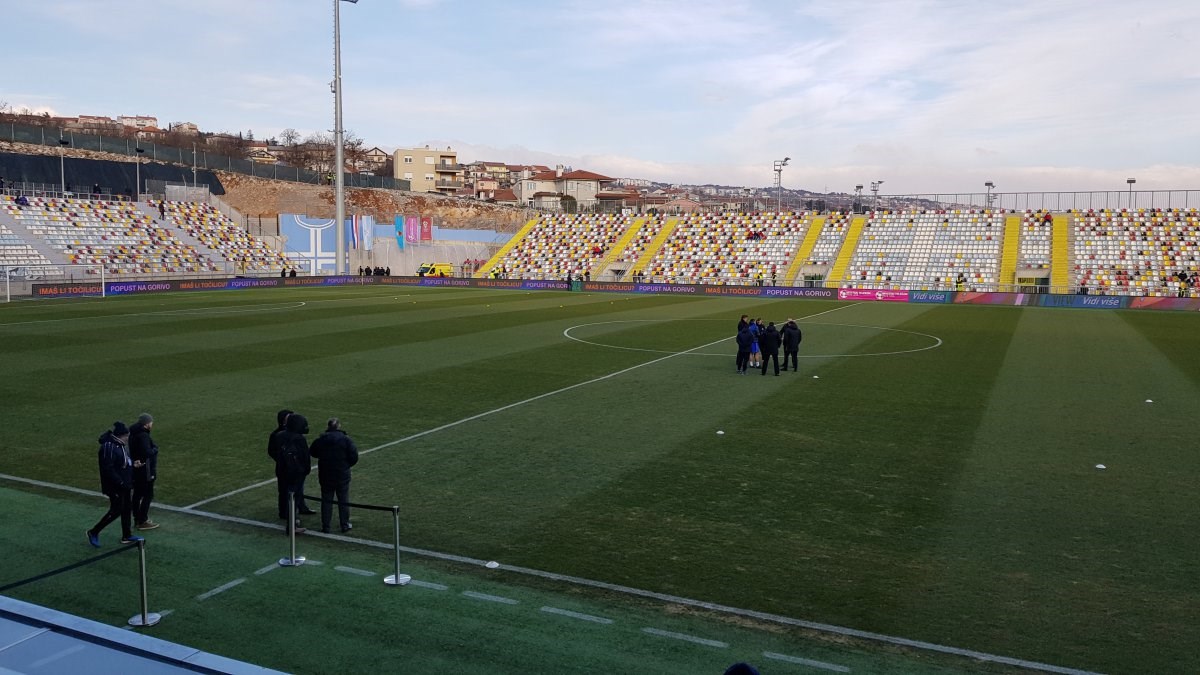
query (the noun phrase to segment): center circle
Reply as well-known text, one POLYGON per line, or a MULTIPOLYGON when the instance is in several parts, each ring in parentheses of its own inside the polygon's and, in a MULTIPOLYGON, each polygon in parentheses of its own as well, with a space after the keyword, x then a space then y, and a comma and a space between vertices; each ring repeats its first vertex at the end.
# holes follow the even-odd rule
MULTIPOLYGON (((611 349, 661 354, 678 354, 686 356, 711 356, 727 358, 731 355, 727 351, 718 353, 703 351, 677 351, 616 345, 580 338, 571 333, 576 330, 594 326, 618 324, 691 322, 713 321, 726 322, 727 319, 644 319, 640 320, 619 320, 581 324, 569 327, 563 331, 563 337, 584 344, 611 349)), ((834 354, 803 354, 803 342, 798 358, 809 359, 884 356, 914 353, 935 349, 943 345, 943 340, 936 336, 918 332, 886 327, 856 324, 796 321, 799 326, 828 326, 848 328, 856 328, 918 336, 929 340, 930 344, 919 348, 878 352, 834 354)))

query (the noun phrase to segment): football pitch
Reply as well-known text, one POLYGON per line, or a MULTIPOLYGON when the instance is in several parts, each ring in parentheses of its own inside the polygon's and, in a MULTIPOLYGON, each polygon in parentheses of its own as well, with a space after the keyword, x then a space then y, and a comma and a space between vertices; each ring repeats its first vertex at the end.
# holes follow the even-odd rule
MULTIPOLYGON (((245 557, 243 576, 271 561, 247 555, 264 541, 283 554, 283 536, 196 512, 277 525, 273 468, 264 450, 279 408, 307 415, 314 437, 337 415, 363 454, 353 473, 352 501, 400 507, 403 545, 468 558, 467 564, 411 555, 405 559, 441 574, 466 576, 491 595, 562 593, 594 614, 631 612, 697 622, 666 630, 696 636, 710 629, 720 644, 763 643, 753 654, 676 641, 702 656, 656 652, 655 672, 718 672, 734 660, 751 660, 765 672, 819 672, 799 662, 763 659, 761 653, 819 654, 819 661, 854 663, 854 672, 992 671, 996 666, 817 631, 772 618, 789 618, 1076 669, 1110 672, 1187 672, 1194 669, 1200 633, 1196 412, 1200 405, 1200 316, 1184 313, 373 287, 222 292, 19 303, 0 307, 0 368, 6 424, 0 474, 71 488, 96 490, 96 437, 113 422, 152 412, 160 455, 157 500, 173 507, 146 547, 213 559, 180 572, 181 599, 231 580, 221 565, 245 557), (804 330, 799 373, 735 375, 733 331, 741 313, 777 322, 795 317, 804 330), (658 600, 601 584, 661 594, 658 600), (502 568, 489 571, 468 561, 494 561, 502 568)), ((290 650, 257 648, 276 632, 278 615, 211 605, 164 619, 165 636, 222 654, 299 672, 333 672, 340 657, 404 647, 358 626, 364 612, 383 620, 388 612, 309 589, 283 569, 261 578, 282 585, 298 618, 316 612, 347 633, 346 647, 312 641, 290 650)), ((0 478, 21 524, 4 527, 4 549, 22 553, 0 584, 90 555, 82 532, 104 510, 99 500, 60 489, 0 478)), ((16 597, 107 620, 106 610, 65 582, 25 587, 16 597)), ((568 670, 546 646, 518 661, 456 662, 461 672, 568 670)), ((433 642, 436 647, 374 661, 374 669, 455 664, 452 652, 486 647, 433 642)), ((389 563, 388 552, 302 535, 321 556, 389 563)), ((356 510, 354 538, 391 543, 391 516, 356 510)), ((469 621, 429 610, 433 629, 468 635, 499 609, 489 605, 469 621)), ((615 644, 636 654, 644 632, 615 644)), ((420 622, 425 615, 411 608, 394 621, 420 622)), ((171 575, 163 572, 158 592, 171 595, 171 575)), ((105 532, 105 547, 115 546, 115 525, 105 532)))

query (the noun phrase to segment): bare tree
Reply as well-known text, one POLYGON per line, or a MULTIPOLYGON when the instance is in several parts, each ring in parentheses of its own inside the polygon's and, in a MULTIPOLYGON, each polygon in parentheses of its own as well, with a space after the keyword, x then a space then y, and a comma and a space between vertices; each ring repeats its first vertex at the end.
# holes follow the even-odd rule
POLYGON ((283 146, 293 146, 300 140, 301 136, 294 128, 286 128, 281 132, 279 138, 283 146))

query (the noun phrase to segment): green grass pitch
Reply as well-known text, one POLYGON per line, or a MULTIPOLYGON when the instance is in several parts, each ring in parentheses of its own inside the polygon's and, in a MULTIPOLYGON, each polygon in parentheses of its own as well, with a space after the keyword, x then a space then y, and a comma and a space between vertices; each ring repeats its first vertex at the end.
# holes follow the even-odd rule
MULTIPOLYGON (((365 454, 355 470, 351 499, 402 508, 404 544, 770 613, 1065 666, 1109 672, 1188 672, 1200 641, 1196 486, 1200 481, 1194 416, 1200 402, 1200 317, 1185 313, 759 300, 476 290, 346 288, 208 293, 24 303, 0 307, 0 369, 6 425, 0 473, 95 490, 95 438, 113 421, 152 411, 160 455, 159 501, 275 523, 273 484, 214 498, 273 477, 264 445, 279 407, 308 415, 315 436, 328 416, 338 416, 365 454), (801 373, 734 375, 732 331, 742 312, 770 320, 802 319, 801 373)), ((60 565, 83 535, 33 548, 24 565, 30 573, 60 565)), ((357 511, 355 536, 390 542, 391 519, 357 511)), ((621 607, 636 601, 587 591, 584 597, 621 607)), ((92 501, 81 531, 102 509, 92 501)), ((63 499, 36 489, 39 500, 63 499)), ((203 539, 202 521, 188 531, 203 539)))

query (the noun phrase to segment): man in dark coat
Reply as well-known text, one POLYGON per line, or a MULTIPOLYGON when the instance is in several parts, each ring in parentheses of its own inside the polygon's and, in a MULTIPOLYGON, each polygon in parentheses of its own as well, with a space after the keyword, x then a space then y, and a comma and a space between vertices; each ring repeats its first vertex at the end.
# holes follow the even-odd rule
MULTIPOLYGON (((287 419, 284 430, 281 435, 279 454, 282 459, 284 479, 286 485, 285 506, 286 512, 286 498, 289 493, 294 496, 297 514, 311 514, 316 512, 307 507, 303 499, 304 481, 311 469, 311 457, 306 436, 309 432, 307 420, 303 415, 292 413, 287 419)), ((296 523, 297 532, 303 531, 297 518, 296 523)))
POLYGON ((149 510, 154 494, 154 484, 156 479, 158 447, 150 435, 154 420, 150 413, 142 413, 135 424, 130 429, 129 452, 133 468, 133 517, 138 530, 151 530, 160 526, 149 519, 149 510))
POLYGON ((318 477, 321 489, 321 508, 322 532, 329 533, 334 496, 337 499, 341 531, 345 533, 352 529, 349 514, 349 487, 351 479, 351 467, 358 462, 358 450, 351 438, 342 430, 339 418, 330 418, 327 424, 327 430, 313 442, 310 448, 311 456, 318 460, 318 477))
POLYGON ((793 372, 798 372, 798 351, 802 336, 801 332, 796 323, 793 319, 789 319, 783 327, 781 334, 782 344, 784 351, 784 357, 783 370, 788 371, 789 357, 790 359, 793 372))
POLYGON ((749 362, 751 349, 753 344, 754 337, 747 324, 744 320, 740 325, 739 331, 736 338, 738 348, 736 360, 737 373, 742 375, 746 374, 747 368, 749 362))
POLYGON ((275 473, 277 481, 278 499, 278 518, 285 521, 288 517, 287 512, 287 493, 286 470, 284 465, 282 452, 287 419, 294 413, 290 410, 284 409, 277 412, 277 428, 270 433, 267 450, 268 456, 275 462, 275 473))
POLYGON ((768 362, 773 362, 776 377, 780 374, 778 354, 781 340, 778 330, 775 326, 774 322, 769 322, 766 328, 759 336, 759 345, 762 356, 762 375, 767 375, 768 362))
POLYGON ((110 503, 109 509, 94 526, 85 532, 91 546, 100 547, 99 533, 117 518, 121 518, 122 532, 121 544, 135 544, 143 539, 133 535, 131 529, 131 492, 133 480, 131 460, 128 453, 129 430, 124 423, 119 421, 114 423, 113 429, 102 434, 99 438, 98 464, 102 491, 109 499, 110 503))

